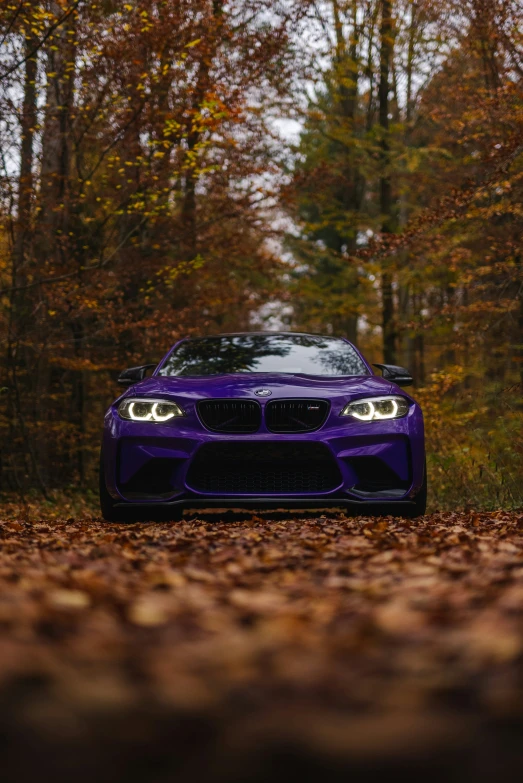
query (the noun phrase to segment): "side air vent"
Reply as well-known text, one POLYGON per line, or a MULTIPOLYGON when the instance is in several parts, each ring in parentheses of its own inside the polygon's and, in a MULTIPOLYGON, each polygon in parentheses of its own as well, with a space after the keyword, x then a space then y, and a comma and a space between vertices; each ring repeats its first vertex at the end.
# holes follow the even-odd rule
POLYGON ((355 490, 367 493, 375 493, 379 492, 400 490, 405 493, 411 483, 411 479, 405 481, 400 478, 393 469, 380 459, 374 456, 357 457, 347 458, 346 461, 355 473, 357 477, 357 482, 354 487, 355 490))
POLYGON ((175 491, 175 481, 176 473, 183 460, 167 458, 152 458, 144 465, 125 483, 120 483, 120 489, 125 498, 132 499, 163 499, 172 496, 175 491))

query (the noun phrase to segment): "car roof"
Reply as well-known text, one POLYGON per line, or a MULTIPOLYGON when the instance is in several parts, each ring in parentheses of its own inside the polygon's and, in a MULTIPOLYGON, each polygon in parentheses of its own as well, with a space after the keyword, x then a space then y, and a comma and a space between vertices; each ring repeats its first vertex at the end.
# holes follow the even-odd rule
POLYGON ((221 333, 196 337, 187 337, 186 340, 197 340, 227 337, 269 336, 298 336, 313 337, 325 339, 336 339, 341 340, 346 338, 335 336, 302 332, 282 331, 245 331, 243 332, 221 333))

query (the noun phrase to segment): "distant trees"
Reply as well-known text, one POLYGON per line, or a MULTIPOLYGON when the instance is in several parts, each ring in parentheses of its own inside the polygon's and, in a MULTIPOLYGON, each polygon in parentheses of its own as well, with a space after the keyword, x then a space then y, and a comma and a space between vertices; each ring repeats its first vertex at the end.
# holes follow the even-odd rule
POLYGON ((307 108, 294 171, 293 187, 296 227, 289 241, 297 260, 296 292, 303 292, 295 307, 295 324, 314 323, 315 327, 355 335, 358 318, 358 337, 372 345, 379 335, 385 361, 407 363, 423 381, 426 359, 450 362, 467 333, 475 343, 484 333, 487 364, 492 358, 492 343, 502 339, 505 371, 520 361, 517 334, 521 275, 516 236, 521 234, 516 205, 521 198, 522 78, 522 9, 518 2, 398 0, 334 0, 317 4, 316 30, 318 73, 307 108), (490 280, 505 291, 503 325, 494 326, 498 307, 486 282, 490 280), (481 309, 485 318, 478 334, 477 314, 481 309), (495 258, 499 275, 487 272, 495 258), (443 334, 444 350, 437 347, 443 334))
MULTIPOLYGON (((470 390, 489 387, 491 398, 481 407, 484 429, 496 414, 497 390, 486 379, 508 388, 523 378, 523 276, 521 250, 523 99, 523 11, 518 0, 146 0, 137 2, 7 1, 0 8, 0 490, 92 483, 103 407, 114 394, 113 371, 132 362, 156 360, 179 335, 250 328, 263 303, 285 302, 290 326, 347 335, 377 357, 409 366, 421 385, 470 390), (289 111, 302 122, 299 142, 293 151, 277 135, 272 119, 289 111)), ((510 425, 500 451, 515 439, 510 425)))
POLYGON ((303 125, 286 202, 293 223, 287 242, 295 260, 291 284, 293 308, 292 325, 354 337, 372 355, 409 367, 417 381, 416 394, 423 403, 429 438, 429 473, 437 503, 521 504, 523 343, 522 199, 523 195, 523 6, 515 0, 327 0, 316 4, 309 34, 317 64, 303 112, 303 125))
POLYGON ((296 60, 291 36, 304 12, 300 2, 259 0, 141 0, 137 3, 75 2, 68 0, 29 0, 23 3, 4 3, 0 11, 0 38, 4 38, 0 70, 0 216, 0 326, 2 337, 0 419, 1 466, 0 489, 62 485, 93 480, 102 410, 114 393, 109 372, 136 360, 157 360, 176 337, 187 333, 249 326, 250 315, 276 287, 278 262, 265 240, 272 233, 267 218, 275 203, 272 192, 274 175, 272 132, 267 124, 267 107, 285 97, 296 60))

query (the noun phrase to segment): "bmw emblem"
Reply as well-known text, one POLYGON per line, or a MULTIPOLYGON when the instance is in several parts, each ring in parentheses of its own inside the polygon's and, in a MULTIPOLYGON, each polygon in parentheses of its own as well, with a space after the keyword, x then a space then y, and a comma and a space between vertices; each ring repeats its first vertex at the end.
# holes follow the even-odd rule
POLYGON ((260 397, 266 397, 271 396, 272 392, 268 389, 259 389, 254 391, 255 395, 259 396, 260 397))

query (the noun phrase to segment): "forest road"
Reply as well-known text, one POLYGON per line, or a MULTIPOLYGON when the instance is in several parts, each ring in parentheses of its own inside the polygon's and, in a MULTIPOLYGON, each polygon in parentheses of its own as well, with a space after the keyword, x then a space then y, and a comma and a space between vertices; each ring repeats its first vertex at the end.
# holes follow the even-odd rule
POLYGON ((403 780, 502 780, 521 771, 523 715, 523 512, 431 514, 416 520, 308 515, 189 518, 179 523, 110 524, 94 518, 30 522, 10 519, 0 523, 0 760, 3 781, 52 780, 56 783, 119 781, 224 781, 361 780, 401 774, 403 780))

